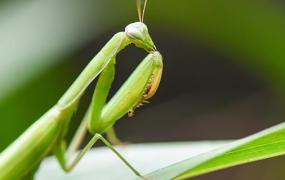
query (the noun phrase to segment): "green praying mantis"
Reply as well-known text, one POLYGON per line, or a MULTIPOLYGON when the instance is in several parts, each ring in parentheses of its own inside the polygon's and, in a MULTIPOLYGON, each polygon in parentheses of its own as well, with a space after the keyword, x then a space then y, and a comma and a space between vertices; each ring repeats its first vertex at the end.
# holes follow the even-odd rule
POLYGON ((49 110, 17 139, 0 154, 0 180, 32 179, 41 162, 47 155, 52 154, 56 156, 61 166, 66 172, 71 171, 98 140, 100 140, 109 148, 138 176, 143 178, 143 176, 124 159, 102 135, 106 133, 115 139, 114 132, 112 128, 117 120, 126 114, 132 115, 134 110, 147 100, 153 96, 158 88, 162 74, 163 63, 161 54, 157 50, 148 32, 147 26, 143 22, 144 13, 147 1, 137 0, 138 11, 140 22, 131 23, 126 27, 124 32, 120 32, 114 35, 94 58, 90 62, 66 92, 53 107, 49 110), (115 69, 116 55, 127 46, 133 44, 149 53, 143 60, 113 97, 106 103, 109 91, 115 75, 115 69), (70 122, 73 115, 78 107, 80 99, 89 85, 96 77, 99 77, 93 95, 91 102, 81 123, 70 144, 66 146, 65 135, 68 131, 70 122), (87 130, 94 135, 84 148, 78 154, 77 151, 87 130))

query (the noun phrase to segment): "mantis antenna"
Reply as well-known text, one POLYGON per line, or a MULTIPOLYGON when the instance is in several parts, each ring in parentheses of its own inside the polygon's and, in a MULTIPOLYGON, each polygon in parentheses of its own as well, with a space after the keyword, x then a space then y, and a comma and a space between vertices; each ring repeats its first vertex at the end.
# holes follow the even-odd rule
POLYGON ((137 10, 139 18, 139 21, 142 22, 144 21, 144 17, 146 6, 148 0, 136 0, 137 10))

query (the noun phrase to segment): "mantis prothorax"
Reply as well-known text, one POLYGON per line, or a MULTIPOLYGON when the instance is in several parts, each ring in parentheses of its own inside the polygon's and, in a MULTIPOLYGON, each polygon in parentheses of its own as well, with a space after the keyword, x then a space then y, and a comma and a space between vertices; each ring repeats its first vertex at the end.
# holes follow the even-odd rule
MULTIPOLYGON (((15 141, 0 154, 0 180, 9 180, 34 178, 33 176, 44 157, 50 154, 54 154, 57 158, 62 168, 66 171, 72 170, 80 160, 91 148, 99 139, 109 148, 138 176, 142 177, 140 173, 127 162, 112 146, 102 135, 107 132, 112 130, 114 123, 128 112, 131 112, 142 103, 154 95, 159 85, 162 73, 162 56, 157 50, 148 32, 147 26, 141 22, 134 22, 125 27, 125 31, 115 34, 95 57, 91 61, 82 72, 63 96, 59 100, 57 103, 29 128, 15 141), (116 55, 129 44, 133 44, 145 50, 149 53, 118 91, 106 104, 106 100, 114 77, 116 55), (89 85, 98 75, 99 77, 91 103, 71 143, 66 148, 65 135, 68 130, 69 124, 72 117, 78 107, 79 102, 86 89, 89 85), (87 129, 94 135, 87 145, 75 156, 75 153, 80 145, 82 138, 87 129)), ((144 19, 140 14, 140 20, 144 19)))

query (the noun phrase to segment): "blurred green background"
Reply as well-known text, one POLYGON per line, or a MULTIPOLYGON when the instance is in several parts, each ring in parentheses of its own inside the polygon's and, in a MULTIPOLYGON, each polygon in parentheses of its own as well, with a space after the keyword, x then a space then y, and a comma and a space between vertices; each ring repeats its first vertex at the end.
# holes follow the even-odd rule
MULTIPOLYGON (((178 1, 168 0, 150 0, 147 8, 145 20, 156 44, 164 57, 164 74, 160 89, 150 105, 140 108, 132 119, 125 118, 117 123, 116 128, 121 139, 128 142, 149 142, 216 139, 232 139, 246 136, 284 120, 285 74, 285 20, 285 5, 282 1, 272 0, 231 1, 223 0, 182 0, 178 1)), ((18 1, 0 1, 0 152, 8 145, 56 102, 91 59, 112 36, 115 32, 122 31, 126 25, 138 20, 134 0, 88 0, 18 1)), ((285 162, 284 156, 273 159, 233 168, 197 178, 198 179, 283 179, 284 175, 282 168, 285 162)), ((141 50, 129 46, 118 57, 115 81, 112 90, 112 95, 146 54, 141 50)), ((72 125, 69 137, 75 129, 90 99, 93 84, 84 98, 72 125)))

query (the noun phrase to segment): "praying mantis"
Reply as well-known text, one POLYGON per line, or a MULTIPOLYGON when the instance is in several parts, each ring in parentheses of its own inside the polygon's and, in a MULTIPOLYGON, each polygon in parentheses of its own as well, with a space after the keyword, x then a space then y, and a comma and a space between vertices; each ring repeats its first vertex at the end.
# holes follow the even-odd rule
POLYGON ((144 14, 147 0, 137 0, 138 13, 140 21, 130 24, 126 27, 124 32, 120 32, 114 35, 94 58, 89 63, 70 87, 53 107, 49 110, 39 119, 33 124, 17 139, 0 154, 0 180, 32 179, 41 162, 46 156, 51 154, 55 155, 64 171, 68 172, 72 170, 97 141, 100 140, 118 156, 130 169, 136 175, 143 178, 143 176, 121 155, 115 149, 102 135, 106 133, 114 137, 114 132, 112 128, 118 119, 128 113, 132 115, 134 110, 153 96, 158 88, 162 74, 163 63, 161 54, 157 50, 149 34, 147 26, 143 22, 144 14), (134 43, 134 45, 145 50, 148 54, 130 76, 113 97, 106 103, 109 91, 115 75, 115 71, 116 55, 127 46, 134 43), (98 79, 91 102, 81 123, 71 142, 68 146, 65 139, 65 135, 68 131, 70 122, 72 117, 79 105, 80 100, 89 85, 97 76, 98 79), (78 154, 77 151, 87 130, 94 136, 78 154))

